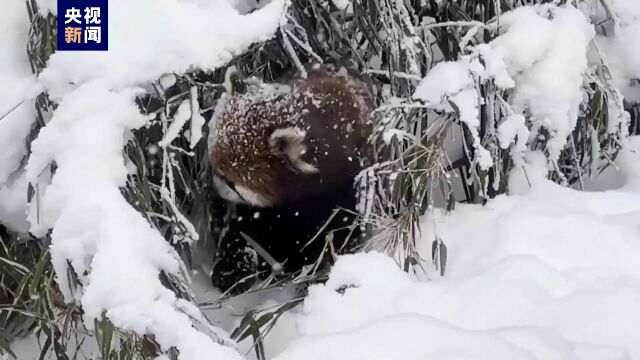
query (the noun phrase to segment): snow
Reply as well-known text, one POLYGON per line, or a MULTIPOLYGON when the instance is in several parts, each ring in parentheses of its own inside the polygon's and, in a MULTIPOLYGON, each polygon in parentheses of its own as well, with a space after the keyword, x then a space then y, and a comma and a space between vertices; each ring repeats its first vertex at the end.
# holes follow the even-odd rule
POLYGON ((500 147, 506 150, 513 141, 516 144, 515 149, 519 152, 524 152, 526 149, 526 143, 529 136, 529 132, 526 126, 526 120, 524 116, 520 114, 514 114, 507 117, 498 127, 498 138, 500 147))
POLYGON ((197 99, 197 87, 192 87, 190 94, 191 117, 190 140, 190 148, 192 149, 196 147, 197 143, 201 140, 203 136, 202 129, 206 121, 200 113, 199 105, 197 99))
MULTIPOLYGON (((437 234, 447 246, 449 255, 444 277, 426 260, 423 273, 408 274, 399 269, 393 256, 372 252, 340 257, 326 283, 311 286, 303 305, 283 315, 265 340, 268 357, 280 360, 297 359, 640 359, 637 325, 640 321, 640 261, 640 138, 623 139, 625 148, 604 176, 602 191, 578 192, 547 181, 548 161, 555 161, 575 123, 582 96, 583 74, 588 72, 587 49, 595 34, 586 17, 574 7, 525 6, 500 17, 501 35, 490 43, 468 48, 467 55, 458 61, 437 63, 419 84, 414 95, 433 109, 456 113, 471 130, 479 166, 487 170, 493 163, 479 136, 479 81, 493 80, 500 89, 513 89, 513 97, 505 100, 510 114, 498 126, 499 146, 520 152, 509 176, 509 193, 490 200, 485 206, 459 204, 451 215, 436 209, 421 219, 418 249, 424 260, 431 258, 431 245, 437 234), (541 126, 553 131, 548 153, 527 149, 527 141, 537 136, 541 126)), ((9 0, 0 14, 0 40, 6 45, 0 55, 0 77, 7 86, 0 87, 0 116, 16 106, 0 123, 0 223, 41 236, 53 228, 51 254, 58 284, 67 302, 80 302, 88 329, 103 313, 120 328, 154 336, 164 349, 177 346, 181 359, 239 359, 251 352, 250 339, 232 348, 225 332, 209 325, 200 310, 161 285, 158 275, 161 270, 181 277, 182 263, 171 246, 121 195, 128 171, 122 151, 132 132, 148 123, 133 101, 142 86, 159 79, 164 87, 175 82, 175 75, 194 68, 212 69, 222 65, 254 42, 272 37, 281 22, 286 0, 275 0, 247 15, 240 14, 257 5, 250 1, 198 0, 111 0, 110 5, 110 51, 98 53, 56 53, 36 83, 24 51, 29 25, 22 0, 9 0), (26 153, 25 139, 34 120, 32 97, 36 87, 43 85, 60 105, 34 142, 25 173, 20 165, 26 153), (27 183, 39 184, 39 203, 26 204, 27 183), (67 262, 74 267, 81 289, 68 281, 67 262), (47 173, 52 160, 59 166, 54 177, 47 173)), ((629 100, 640 99, 628 80, 640 77, 640 52, 634 45, 640 33, 640 7, 635 0, 608 1, 616 15, 615 36, 594 38, 611 68, 614 83, 629 100)), ((190 99, 181 104, 160 146, 165 147, 187 131, 191 149, 202 139, 202 119, 192 89, 190 99)), ((280 294, 206 312, 211 321, 230 331, 240 321, 236 314, 255 308, 268 309, 294 295, 280 294)), ((389 129, 383 140, 409 138, 407 133, 389 129)), ((204 270, 196 274, 195 290, 210 282, 204 270)), ((42 12, 55 11, 55 0, 38 0, 42 12)), ((163 199, 172 205, 172 194, 162 190, 163 199)), ((199 294, 201 299, 217 295, 213 293, 199 294)))
POLYGON ((0 150, 0 206, 0 222, 15 230, 23 232, 27 230, 25 210, 27 187, 22 175, 18 174, 20 165, 27 152, 27 145, 26 138, 30 131, 35 117, 33 101, 29 99, 35 78, 31 71, 26 53, 24 49, 28 38, 29 22, 24 2, 20 0, 8 0, 0 13, 0 41, 4 49, 0 53, 0 78, 4 84, 10 84, 10 86, 0 86, 0 150))
POLYGON ((336 333, 319 335, 294 342, 286 352, 275 358, 276 360, 297 359, 360 359, 385 360, 456 359, 531 359, 530 354, 512 343, 486 333, 463 331, 430 317, 417 314, 402 314, 383 318, 375 322, 361 326, 348 333, 336 333))
POLYGON ((542 182, 546 182, 548 173, 546 155, 540 150, 539 150, 525 152, 521 158, 514 159, 514 167, 511 169, 508 180, 508 188, 510 194, 520 194, 528 192, 532 186, 542 182))
MULTIPOLYGON (((578 115, 578 109, 583 97, 582 92, 583 74, 587 69, 587 46, 595 34, 593 27, 579 10, 571 7, 556 8, 549 25, 552 29, 552 36, 547 39, 548 45, 534 64, 516 77, 517 87, 514 96, 514 107, 520 109, 529 108, 535 126, 539 125, 549 130, 551 136, 546 145, 550 161, 555 162, 559 157, 560 153, 576 124, 578 115)), ((531 27, 529 31, 536 34, 540 27, 531 27)), ((517 53, 519 49, 512 48, 510 52, 517 53)))
POLYGON ((383 136, 383 141, 387 144, 391 144, 394 138, 399 141, 406 140, 414 140, 415 142, 415 137, 407 132, 403 130, 392 128, 384 131, 383 136))
POLYGON ((448 101, 452 102, 455 106, 461 121, 467 125, 473 137, 473 144, 480 167, 486 171, 494 164, 489 151, 481 145, 479 134, 480 118, 479 120, 478 101, 479 96, 469 69, 469 64, 463 61, 458 62, 442 62, 435 65, 418 85, 414 93, 413 97, 424 101, 433 108, 450 112, 454 110, 448 101))
MULTIPOLYGON (((562 7, 526 7, 502 17, 503 35, 460 61, 438 63, 419 84, 413 97, 425 101, 429 107, 451 112, 454 103, 462 120, 470 127, 477 126, 477 105, 474 76, 493 79, 498 87, 515 89, 509 104, 510 115, 498 125, 499 146, 507 149, 513 142, 520 155, 508 179, 510 192, 489 201, 486 206, 458 204, 451 215, 437 209, 422 218, 418 246, 422 259, 431 259, 431 245, 436 235, 444 241, 449 255, 444 278, 428 260, 422 264, 426 273, 407 274, 400 269, 392 257, 374 252, 342 256, 333 267, 328 282, 311 286, 303 304, 266 337, 267 356, 277 354, 276 359, 504 359, 640 359, 637 325, 640 320, 637 303, 640 299, 640 176, 640 137, 626 140, 616 165, 604 174, 616 188, 582 193, 547 181, 548 161, 556 159, 575 123, 582 95, 583 73, 587 72, 586 52, 594 33, 585 16, 572 6, 562 7), (529 150, 526 143, 544 126, 554 133, 548 156, 541 150, 529 150), (484 66, 476 59, 481 55, 484 66)), ((391 129, 385 133, 385 142, 404 135, 391 129)))
POLYGON ((452 215, 437 211, 421 219, 422 236, 418 245, 423 259, 430 259, 431 243, 437 234, 450 250, 445 276, 441 277, 429 261, 424 263, 426 274, 411 275, 402 271, 391 257, 374 252, 342 256, 334 266, 327 283, 312 286, 296 319, 298 337, 277 359, 432 359, 640 359, 640 344, 637 340, 637 324, 640 320, 637 303, 640 298, 640 216, 640 138, 636 137, 628 146, 619 165, 626 185, 619 189, 599 192, 578 192, 541 179, 521 195, 504 195, 489 201, 487 205, 460 205, 452 215))
MULTIPOLYGON (((374 252, 342 256, 334 266, 326 283, 311 286, 302 306, 284 314, 264 340, 267 357, 279 360, 306 359, 536 359, 626 360, 640 358, 640 345, 637 341, 636 325, 640 319, 636 304, 640 296, 640 265, 637 261, 640 248, 640 136, 627 141, 611 173, 605 174, 619 180, 619 188, 586 193, 564 188, 547 180, 546 156, 540 151, 524 153, 522 167, 516 167, 509 178, 511 193, 489 201, 486 206, 457 204, 454 214, 437 210, 421 219, 422 236, 417 245, 423 259, 430 259, 431 245, 436 233, 448 247, 450 258, 443 278, 428 260, 423 263, 426 273, 409 274, 402 271, 392 257, 374 252)), ((269 295, 239 298, 206 313, 226 330, 237 326, 243 314, 251 309, 268 310, 294 296, 276 292, 269 295)), ((194 281, 202 301, 217 298, 208 288, 207 272, 198 272, 194 281)), ((248 339, 239 344, 240 351, 253 359, 252 340, 248 339)))
MULTIPOLYGON (((593 27, 582 12, 571 6, 560 7, 550 6, 525 6, 505 13, 501 18, 501 25, 505 32, 489 43, 479 45, 476 50, 485 63, 484 70, 477 72, 484 79, 494 78, 496 86, 506 89, 515 89, 511 105, 517 116, 523 114, 528 110, 531 115, 530 139, 536 139, 541 128, 547 129, 551 135, 545 146, 551 163, 557 161, 569 135, 575 127, 578 115, 578 109, 583 97, 582 89, 583 75, 588 71, 587 54, 588 47, 595 34, 593 27)), ((517 132, 523 135, 529 132, 522 121, 517 121, 521 124, 517 132)), ((517 146, 522 149, 522 142, 517 146)))
POLYGON ((24 233, 28 232, 29 226, 26 215, 28 210, 27 205, 28 184, 24 171, 13 176, 0 186, 0 222, 11 230, 24 233))
POLYGON ((220 346, 205 334, 194 329, 190 318, 178 308, 178 301, 174 293, 162 285, 158 276, 160 270, 176 275, 180 267, 178 256, 160 234, 134 209, 126 201, 118 189, 125 184, 127 172, 123 158, 123 147, 127 139, 128 130, 145 124, 146 119, 132 101, 137 92, 133 90, 117 92, 106 90, 102 82, 92 81, 77 88, 61 101, 51 120, 32 144, 32 152, 27 168, 27 176, 31 182, 37 182, 38 176, 53 159, 58 166, 56 174, 42 196, 39 221, 35 217, 36 210, 31 212, 31 232, 42 237, 52 227, 51 259, 56 273, 56 280, 67 302, 78 300, 83 306, 85 325, 92 329, 93 318, 100 318, 103 313, 120 328, 141 334, 152 333, 163 347, 177 346, 185 359, 204 359, 213 354, 221 358, 240 358, 229 348, 220 346), (76 289, 67 276, 67 261, 71 264, 83 289, 76 289))
MULTIPOLYGON (((254 42, 271 38, 280 24, 286 1, 275 0, 251 14, 241 15, 225 1, 144 0, 132 2, 110 1, 109 28, 109 52, 56 52, 37 80, 60 106, 32 144, 32 152, 26 167, 26 179, 33 184, 39 184, 39 202, 33 202, 29 209, 30 231, 39 237, 51 230, 51 255, 57 282, 66 302, 79 302, 82 306, 86 328, 93 329, 93 319, 106 315, 119 328, 141 334, 152 334, 164 350, 174 346, 180 351, 179 359, 240 359, 237 350, 220 344, 232 345, 225 333, 206 324, 195 305, 176 298, 175 294, 160 283, 159 271, 181 276, 182 262, 171 246, 120 194, 128 173, 123 150, 133 130, 146 125, 149 119, 141 114, 133 99, 142 92, 141 87, 161 78, 164 85, 169 84, 166 74, 181 74, 193 68, 211 70, 223 65, 254 42), (67 264, 72 265, 79 282, 78 287, 68 276, 67 264), (56 162, 57 169, 49 184, 47 175, 50 162, 56 162)), ((196 94, 192 90, 191 99, 182 103, 160 146, 165 147, 179 135, 186 122, 191 118, 190 141, 192 147, 201 139, 203 120, 195 103, 196 94)), ((21 21, 23 32, 11 43, 15 49, 25 49, 28 16, 16 6, 10 14, 21 21)), ((0 126, 11 126, 11 140, 22 139, 30 124, 20 119, 17 124, 0 122, 0 126)), ((24 148, 12 143, 17 151, 7 153, 12 163, 0 161, 0 177, 4 174, 2 167, 8 164, 15 168, 15 159, 24 154, 24 148)), ((40 1, 41 11, 52 10, 52 1, 40 1)), ((24 55, 16 62, 28 67, 24 55)), ((162 197, 172 205, 171 193, 162 197)), ((2 98, 2 106, 15 100, 2 98)), ((4 140, 5 132, 0 132, 0 141, 4 140)), ((23 94, 16 92, 18 101, 23 94)))
POLYGON ((191 108, 192 106, 190 100, 184 100, 179 106, 170 125, 163 138, 158 144, 159 146, 164 147, 168 146, 174 140, 179 136, 182 129, 186 123, 192 116, 191 108))
POLYGON ((278 27, 286 4, 285 0, 274 0, 259 10, 246 15, 240 15, 228 2, 221 0, 211 0, 194 2, 175 0, 142 0, 136 1, 116 0, 109 3, 109 52, 59 52, 54 54, 40 79, 56 97, 69 91, 69 84, 79 85, 94 78, 102 79, 107 87, 115 89, 157 80, 163 75, 170 73, 181 74, 192 68, 213 69, 223 65, 255 42, 271 38, 278 27))
POLYGON ((415 90, 414 97, 435 105, 440 104, 445 96, 456 94, 465 88, 474 86, 473 80, 470 75, 466 64, 459 62, 449 62, 445 61, 437 64, 431 69, 425 78, 420 83, 415 90))
MULTIPOLYGON (((616 88, 620 89, 628 101, 635 102, 640 102, 640 88, 637 84, 633 84, 632 79, 640 79, 640 49, 636 46, 628 46, 637 42, 637 37, 640 32, 640 6, 636 0, 616 0, 606 2, 614 22, 613 27, 608 34, 597 36, 596 41, 604 55, 604 60, 610 71, 616 88)), ((597 20, 605 20, 609 18, 609 14, 599 1, 590 2, 592 15, 597 20)))
MULTIPOLYGON (((514 140, 517 133, 517 151, 522 152, 525 146, 524 141, 535 140, 541 128, 548 130, 551 138, 545 143, 550 163, 557 161, 569 135, 576 125, 578 110, 583 98, 583 75, 588 71, 587 54, 588 47, 595 34, 593 26, 581 11, 571 6, 557 7, 553 5, 538 6, 523 6, 503 14, 500 19, 500 35, 488 43, 469 48, 469 54, 455 62, 442 62, 433 67, 417 87, 414 97, 436 105, 441 103, 445 96, 457 106, 460 118, 471 130, 479 164, 485 170, 492 166, 491 155, 481 144, 478 134, 479 121, 478 96, 473 75, 484 81, 491 79, 501 89, 513 89, 514 94, 507 107, 512 114, 500 132, 499 137, 501 147, 505 148, 507 140, 514 140), (530 129, 526 125, 523 116, 529 113, 530 129)), ((444 110, 448 110, 449 104, 439 105, 444 110)))

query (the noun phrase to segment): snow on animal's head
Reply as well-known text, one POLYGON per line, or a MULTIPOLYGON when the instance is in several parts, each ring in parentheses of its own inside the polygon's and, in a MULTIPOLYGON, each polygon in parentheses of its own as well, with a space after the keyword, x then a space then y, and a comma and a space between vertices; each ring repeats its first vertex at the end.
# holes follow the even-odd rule
POLYGON ((351 176, 359 170, 357 154, 365 138, 364 124, 371 110, 367 104, 345 79, 329 76, 320 76, 291 85, 267 84, 250 88, 246 93, 230 96, 219 113, 215 123, 215 139, 210 148, 210 154, 216 176, 214 184, 219 194, 230 201, 245 202, 259 206, 271 206, 294 202, 326 190, 335 181, 351 176))

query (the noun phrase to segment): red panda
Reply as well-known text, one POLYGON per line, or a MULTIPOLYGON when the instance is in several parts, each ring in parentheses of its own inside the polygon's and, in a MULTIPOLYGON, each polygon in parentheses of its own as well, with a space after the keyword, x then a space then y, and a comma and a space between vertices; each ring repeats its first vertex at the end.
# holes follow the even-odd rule
MULTIPOLYGON (((305 264, 314 262, 322 253, 322 246, 304 246, 317 235, 317 242, 324 245, 324 235, 345 229, 354 216, 352 212, 327 225, 326 221, 337 208, 355 211, 354 178, 361 169, 361 150, 367 141, 368 131, 368 119, 374 107, 372 93, 359 81, 322 69, 309 71, 307 78, 279 84, 248 84, 246 92, 229 96, 215 120, 210 156, 214 171, 214 186, 219 196, 233 204, 236 212, 231 218, 223 238, 219 239, 217 260, 212 277, 213 284, 225 291, 239 280, 269 262, 284 263, 284 268, 289 272, 298 270, 305 264), (252 243, 247 247, 247 237, 261 249, 252 249, 252 243)), ((343 232, 342 238, 348 237, 348 232, 343 232)))

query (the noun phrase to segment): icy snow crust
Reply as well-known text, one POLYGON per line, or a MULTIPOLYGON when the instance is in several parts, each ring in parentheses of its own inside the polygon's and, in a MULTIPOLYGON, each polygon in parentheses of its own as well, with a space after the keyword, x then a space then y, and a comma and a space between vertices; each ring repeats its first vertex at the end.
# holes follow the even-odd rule
POLYGON ((634 153, 627 149, 621 162, 628 185, 614 191, 596 192, 578 192, 541 179, 526 194, 497 197, 486 205, 461 205, 451 216, 439 212, 423 218, 420 247, 423 259, 430 259, 430 246, 437 232, 450 250, 446 276, 442 279, 428 261, 424 263, 428 279, 404 273, 389 256, 376 253, 343 256, 335 265, 326 284, 311 287, 295 322, 300 337, 278 356, 276 360, 313 359, 350 359, 538 359, 542 360, 599 359, 640 359, 640 341, 638 335, 640 288, 640 175, 640 138, 635 138, 634 153))

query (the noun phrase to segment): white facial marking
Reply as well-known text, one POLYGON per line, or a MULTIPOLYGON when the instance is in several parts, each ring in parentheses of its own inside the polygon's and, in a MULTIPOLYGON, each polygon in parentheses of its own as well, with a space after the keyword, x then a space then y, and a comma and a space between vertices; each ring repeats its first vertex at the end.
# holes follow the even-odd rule
POLYGON ((214 176, 213 180, 215 188, 220 196, 225 199, 231 202, 238 203, 244 203, 244 201, 239 197, 237 193, 232 190, 219 176, 214 176))
POLYGON ((243 186, 239 185, 235 186, 235 190, 228 186, 226 182, 217 175, 213 179, 214 185, 219 195, 226 200, 236 203, 246 203, 257 206, 264 207, 272 205, 270 201, 263 196, 243 186))
POLYGON ((255 192, 254 191, 243 186, 236 186, 236 190, 239 194, 242 199, 246 202, 253 205, 263 207, 269 206, 272 204, 263 196, 255 192))

